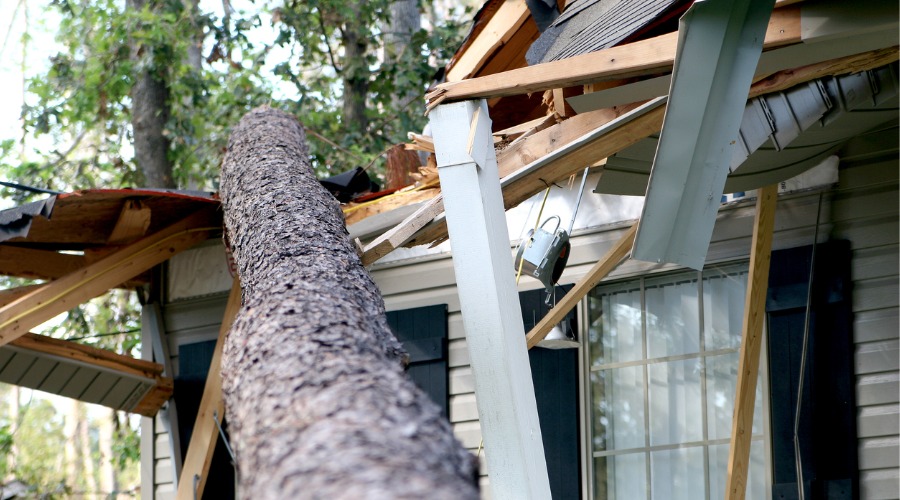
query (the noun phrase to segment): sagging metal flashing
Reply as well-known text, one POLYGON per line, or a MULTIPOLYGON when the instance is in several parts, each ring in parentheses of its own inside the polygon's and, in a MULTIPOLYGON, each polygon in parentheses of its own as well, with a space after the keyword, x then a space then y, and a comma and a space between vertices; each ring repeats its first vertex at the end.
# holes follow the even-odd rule
POLYGON ((697 269, 703 266, 729 168, 735 139, 739 130, 746 100, 759 59, 774 1, 754 1, 750 0, 712 1, 697 1, 681 19, 669 102, 652 170, 632 256, 643 261, 674 263, 697 269))

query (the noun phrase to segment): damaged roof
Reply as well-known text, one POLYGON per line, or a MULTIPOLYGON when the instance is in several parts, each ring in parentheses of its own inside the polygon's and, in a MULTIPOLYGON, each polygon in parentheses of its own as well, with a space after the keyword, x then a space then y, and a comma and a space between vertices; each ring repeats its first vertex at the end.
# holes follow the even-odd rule
POLYGON ((649 29, 674 19, 684 11, 690 2, 683 0, 576 0, 567 5, 565 10, 532 45, 527 53, 526 58, 530 65, 564 59, 577 55, 592 52, 613 46, 645 33, 649 29))

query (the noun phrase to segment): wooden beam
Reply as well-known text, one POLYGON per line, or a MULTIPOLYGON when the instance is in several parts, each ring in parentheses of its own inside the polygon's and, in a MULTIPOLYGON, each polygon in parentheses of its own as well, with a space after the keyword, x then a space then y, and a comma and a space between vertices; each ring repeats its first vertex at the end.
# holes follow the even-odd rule
MULTIPOLYGON (((0 275, 11 276, 31 279, 54 280, 71 273, 89 264, 92 260, 86 255, 67 254, 51 250, 46 250, 4 245, 0 245, 0 275)), ((122 288, 133 288, 148 282, 148 276, 137 276, 121 284, 122 288)))
POLYGON ((459 81, 473 76, 498 49, 508 42, 530 16, 530 12, 524 0, 508 0, 503 2, 484 27, 475 37, 473 41, 465 46, 459 57, 452 61, 446 76, 448 81, 459 81))
POLYGON ((364 247, 361 258, 363 266, 368 266, 387 254, 406 243, 414 234, 444 211, 443 196, 439 195, 426 203, 396 226, 377 238, 368 245, 364 247))
POLYGON ((209 370, 186 456, 178 482, 177 499, 184 500, 202 497, 218 435, 218 430, 213 419, 214 414, 221 425, 225 410, 222 392, 221 358, 227 334, 241 306, 241 290, 239 280, 235 278, 228 299, 220 328, 218 338, 209 370), (194 489, 196 476, 196 492, 194 489))
POLYGON ((101 294, 130 278, 145 271, 178 253, 206 239, 213 228, 200 226, 208 223, 208 212, 202 211, 189 216, 102 259, 37 289, 0 308, 0 345, 4 345, 26 333, 31 329, 59 314, 69 310, 83 302, 101 294))
MULTIPOLYGON (((666 107, 660 106, 636 118, 627 124, 584 144, 581 148, 576 149, 549 162, 541 168, 519 177, 514 182, 504 183, 504 204, 507 209, 515 206, 541 191, 551 184, 566 178, 575 173, 580 172, 583 168, 611 155, 660 130, 666 107)), ((446 237, 446 226, 442 223, 429 225, 407 243, 414 245, 443 241, 446 237)), ((504 164, 500 169, 509 168, 522 165, 504 164)), ((561 123, 568 123, 573 118, 561 123)))
POLYGON ((752 237, 749 276, 745 301, 740 352, 726 483, 726 500, 740 500, 745 497, 756 392, 763 327, 765 319, 765 310, 777 196, 777 185, 771 185, 759 190, 752 237))
POLYGON ((115 225, 107 241, 108 244, 125 244, 143 236, 149 227, 151 220, 151 209, 143 204, 138 200, 126 200, 123 205, 115 225))
POLYGON ((594 288, 627 257, 631 250, 638 225, 634 223, 620 239, 565 295, 526 336, 528 350, 537 345, 555 325, 559 323, 578 303, 582 298, 594 288))
MULTIPOLYGON (((457 82, 448 82, 440 85, 426 95, 427 107, 430 109, 443 102, 480 98, 493 98, 588 84, 602 81, 644 76, 672 71, 679 33, 675 32, 660 36, 565 59, 457 82)), ((795 5, 774 10, 767 31, 763 49, 769 49, 801 42, 800 9, 795 5)))
POLYGON ((174 382, 169 378, 162 375, 163 369, 162 365, 109 351, 73 342, 30 333, 26 334, 12 341, 9 345, 22 349, 107 369, 127 375, 148 379, 155 380, 155 387, 133 408, 129 408, 124 410, 150 417, 155 416, 159 409, 171 396, 174 382))
POLYGON ((885 48, 840 58, 782 71, 773 74, 756 82, 751 86, 749 98, 765 94, 786 90, 801 83, 829 76, 834 76, 860 72, 877 68, 898 61, 898 46, 885 48))
POLYGON ((10 289, 0 290, 0 308, 20 298, 25 295, 33 292, 39 288, 45 286, 44 284, 34 284, 32 285, 26 285, 10 289))
POLYGON ((43 250, 5 245, 0 245, 0 274, 25 278, 49 280, 55 279, 75 271, 86 264, 85 258, 81 255, 65 254, 50 250, 43 250))

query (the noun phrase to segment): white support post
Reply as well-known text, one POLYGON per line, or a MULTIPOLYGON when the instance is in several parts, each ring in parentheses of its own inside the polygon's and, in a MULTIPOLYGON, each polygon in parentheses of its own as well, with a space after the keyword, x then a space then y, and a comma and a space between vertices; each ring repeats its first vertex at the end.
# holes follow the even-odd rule
POLYGON ((521 313, 515 284, 513 264, 487 106, 484 100, 453 103, 439 106, 430 113, 447 223, 459 296, 474 379, 477 402, 493 498, 517 500, 526 499, 543 500, 551 497, 521 313))

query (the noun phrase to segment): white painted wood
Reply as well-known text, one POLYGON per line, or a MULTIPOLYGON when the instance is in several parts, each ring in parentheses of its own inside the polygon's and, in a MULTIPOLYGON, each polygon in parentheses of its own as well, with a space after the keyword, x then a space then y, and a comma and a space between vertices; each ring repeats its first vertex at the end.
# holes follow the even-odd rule
MULTIPOLYGON (((488 117, 486 101, 470 101, 439 106, 431 114, 431 121, 459 296, 478 400, 478 411, 484 431, 485 452, 491 471, 492 496, 499 499, 550 499, 550 490, 530 369, 524 338, 525 333, 514 280, 505 214, 494 152, 489 147, 480 168, 470 154, 482 138, 471 137, 472 123, 488 117)), ((490 128, 476 125, 472 133, 485 135, 490 140, 490 128)))
MULTIPOLYGON (((142 329, 145 328, 149 334, 152 344, 153 353, 155 360, 164 366, 163 375, 174 378, 175 374, 169 350, 168 338, 162 312, 158 303, 145 304, 142 308, 142 329)), ((173 396, 159 411, 164 423, 162 428, 169 437, 170 453, 171 465, 174 469, 172 473, 172 483, 177 489, 177 480, 181 473, 182 465, 182 458, 177 407, 173 396)))

